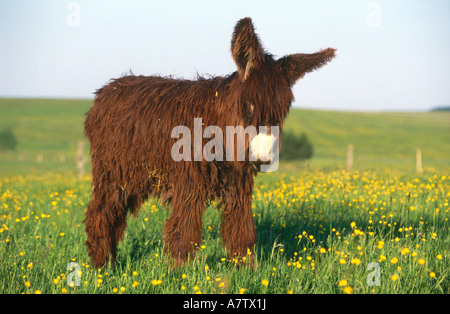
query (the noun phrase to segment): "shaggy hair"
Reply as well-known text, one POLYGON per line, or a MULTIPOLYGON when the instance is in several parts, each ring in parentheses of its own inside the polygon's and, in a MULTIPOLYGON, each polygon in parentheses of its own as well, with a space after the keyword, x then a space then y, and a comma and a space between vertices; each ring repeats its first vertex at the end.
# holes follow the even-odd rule
MULTIPOLYGON (((100 267, 110 260, 114 263, 117 253, 117 246, 126 227, 127 213, 137 214, 142 204, 150 197, 159 199, 163 205, 171 207, 171 213, 164 226, 165 249, 177 264, 184 263, 201 244, 202 216, 209 200, 217 200, 221 215, 221 236, 230 256, 253 266, 252 254, 245 258, 253 250, 256 240, 256 235, 252 212, 252 191, 258 163, 249 160, 247 152, 245 161, 184 161, 174 161, 171 155, 172 146, 178 140, 171 137, 172 129, 177 126, 186 126, 193 132, 195 118, 202 118, 203 127, 218 126, 225 132, 227 126, 279 126, 280 132, 294 97, 291 90, 293 84, 307 73, 322 67, 335 56, 335 49, 330 48, 311 54, 294 54, 285 56, 277 60, 263 49, 250 18, 245 18, 237 22, 231 39, 231 53, 238 70, 228 76, 185 80, 154 76, 126 76, 113 80, 97 91, 93 106, 87 114, 84 126, 90 145, 92 161, 92 194, 84 221, 87 234, 86 247, 94 267, 100 267)), ((249 142, 247 138, 245 144, 247 149, 249 142)))

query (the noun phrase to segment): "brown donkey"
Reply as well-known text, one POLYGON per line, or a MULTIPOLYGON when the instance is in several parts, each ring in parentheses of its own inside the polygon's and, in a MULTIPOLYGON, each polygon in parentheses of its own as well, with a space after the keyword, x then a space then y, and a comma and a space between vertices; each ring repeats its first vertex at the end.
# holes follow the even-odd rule
MULTIPOLYGON (((243 149, 245 153, 244 158, 222 158, 236 155, 237 145, 229 142, 213 147, 215 159, 207 158, 200 153, 206 151, 205 138, 198 140, 184 133, 182 140, 178 138, 177 126, 194 133, 200 124, 200 134, 209 126, 214 126, 230 135, 229 126, 243 128, 265 126, 279 128, 280 132, 294 97, 291 90, 294 83, 308 72, 318 69, 333 59, 336 50, 330 48, 311 54, 292 54, 276 59, 264 50, 250 18, 245 18, 237 22, 231 40, 231 54, 237 66, 237 71, 225 77, 199 78, 195 81, 175 79, 157 76, 140 76, 130 75, 115 79, 97 91, 93 107, 88 111, 84 126, 90 145, 92 161, 92 196, 88 206, 85 220, 87 236, 86 245, 94 267, 100 267, 109 260, 115 262, 118 242, 122 239, 128 211, 135 215, 148 197, 158 198, 163 205, 170 205, 171 213, 164 226, 165 249, 178 264, 186 261, 201 243, 202 217, 208 201, 217 200, 221 215, 221 236, 230 256, 253 265, 253 250, 256 240, 256 235, 252 212, 252 191, 258 167, 273 161, 273 153, 267 160, 257 147, 255 157, 250 136, 245 137, 243 149), (179 158, 180 142, 191 143, 193 148, 182 146, 184 158, 179 158)), ((220 132, 215 129, 214 141, 220 132)))

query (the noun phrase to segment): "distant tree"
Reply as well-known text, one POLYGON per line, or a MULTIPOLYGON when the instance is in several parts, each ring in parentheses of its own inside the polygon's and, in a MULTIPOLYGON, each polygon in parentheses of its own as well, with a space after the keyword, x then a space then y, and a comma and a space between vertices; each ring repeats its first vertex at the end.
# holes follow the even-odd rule
POLYGON ((14 151, 17 145, 17 140, 15 135, 13 131, 9 128, 4 128, 0 133, 0 151, 14 151))
POLYGON ((442 107, 437 107, 432 109, 431 111, 433 112, 446 111, 450 111, 450 106, 440 106, 442 107))
POLYGON ((286 133, 288 132, 282 134, 282 147, 280 153, 280 159, 289 160, 305 160, 309 159, 313 156, 314 152, 313 146, 304 132, 299 136, 292 133, 286 133))

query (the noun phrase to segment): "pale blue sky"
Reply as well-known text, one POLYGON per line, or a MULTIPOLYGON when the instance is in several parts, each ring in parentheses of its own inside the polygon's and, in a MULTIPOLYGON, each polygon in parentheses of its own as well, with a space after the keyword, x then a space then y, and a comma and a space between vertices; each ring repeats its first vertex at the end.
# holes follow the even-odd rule
POLYGON ((230 39, 236 20, 251 16, 266 50, 279 57, 289 53, 312 52, 322 48, 333 47, 338 48, 338 57, 329 66, 307 76, 294 86, 295 107, 308 108, 346 110, 425 110, 450 103, 450 0, 388 0, 368 1, 362 0, 230 1, 192 0, 186 1, 92 0, 67 1, 63 0, 0 0, 0 97, 38 97, 91 98, 93 91, 103 85, 111 78, 120 76, 131 70, 136 74, 150 75, 154 74, 169 75, 191 79, 198 74, 226 75, 236 70, 229 51, 230 39), (75 2, 79 11, 70 9, 70 2, 75 2))

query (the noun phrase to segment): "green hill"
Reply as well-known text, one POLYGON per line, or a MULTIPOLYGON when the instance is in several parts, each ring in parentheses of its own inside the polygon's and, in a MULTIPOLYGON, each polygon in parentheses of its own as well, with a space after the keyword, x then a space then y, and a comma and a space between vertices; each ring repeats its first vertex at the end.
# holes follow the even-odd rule
MULTIPOLYGON (((75 159, 78 140, 84 139, 83 130, 84 115, 92 104, 90 100, 74 100, 22 99, 0 99, 0 131, 7 128, 13 131, 17 139, 17 149, 12 152, 0 152, 0 175, 25 174, 50 171, 55 172, 76 171, 75 159)), ((86 150, 86 157, 89 152, 86 150)))
POLYGON ((296 134, 306 133, 314 146, 315 155, 311 161, 311 165, 328 166, 344 165, 348 143, 354 145, 355 168, 376 168, 385 167, 398 168, 404 170, 413 170, 415 166, 415 154, 417 147, 422 150, 424 167, 450 168, 450 112, 397 113, 349 112, 305 110, 293 109, 286 123, 285 132, 292 132, 296 134))
MULTIPOLYGON (((424 168, 450 169, 450 112, 402 113, 373 113, 328 111, 292 109, 283 131, 298 135, 305 133, 314 146, 314 155, 309 163, 309 167, 318 168, 344 168, 347 144, 353 144, 355 148, 355 160, 354 167, 361 169, 372 168, 376 169, 395 168, 406 171, 414 170, 416 148, 422 148, 424 168)), ((14 151, 0 151, 0 175, 28 174, 51 171, 51 172, 76 171, 75 163, 77 142, 84 139, 83 132, 84 115, 93 103, 89 100, 9 99, 0 99, 0 132, 5 129, 13 130, 18 145, 14 151)), ((304 166, 296 162, 283 162, 279 168, 287 170, 304 166)), ((88 157, 88 146, 84 154, 88 157)))

